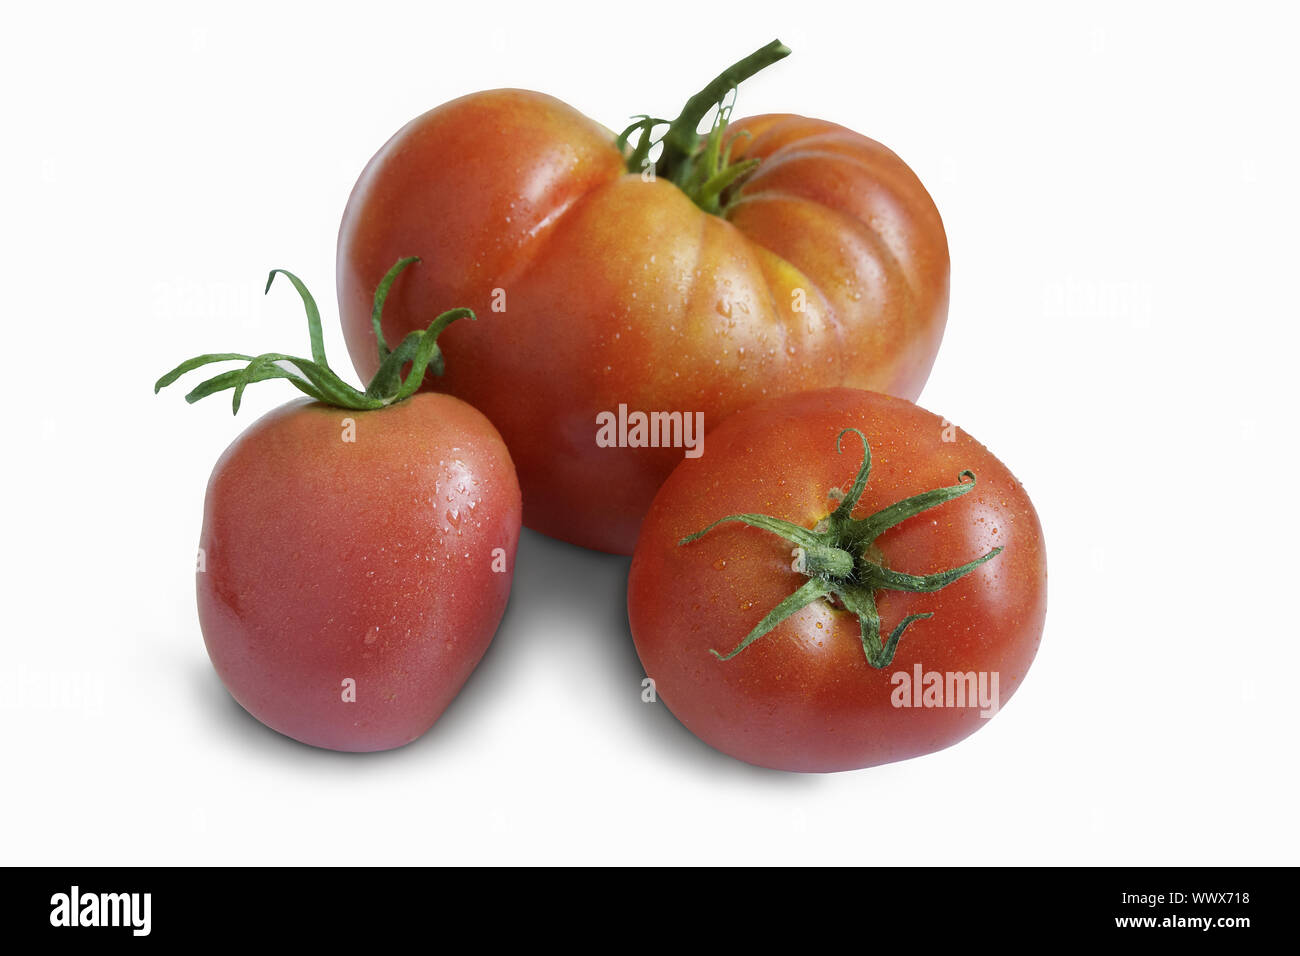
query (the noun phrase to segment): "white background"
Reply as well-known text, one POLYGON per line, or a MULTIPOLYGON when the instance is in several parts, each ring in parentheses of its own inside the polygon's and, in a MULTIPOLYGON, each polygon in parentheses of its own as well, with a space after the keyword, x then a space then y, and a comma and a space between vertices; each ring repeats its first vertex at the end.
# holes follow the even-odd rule
POLYGON ((4 109, 0 241, 8 329, 0 721, 3 735, 2 862, 39 864, 576 862, 1105 863, 1296 863, 1297 567, 1295 548, 1298 148, 1293 16, 1282 4, 1210 9, 1091 3, 1065 14, 1052 5, 817 3, 591 5, 485 3, 212 8, 201 14, 161 5, 8 10, 0 44, 4 109), (205 350, 305 349, 301 308, 287 287, 260 295, 268 267, 292 268, 319 295, 336 364, 349 372, 333 297, 333 251, 343 203, 366 159, 407 119, 458 94, 505 85, 544 89, 616 129, 634 112, 672 113, 714 72, 777 35, 795 54, 742 87, 737 114, 790 110, 841 122, 893 147, 927 183, 946 222, 954 267, 948 335, 921 404, 956 421, 995 451, 1029 487, 1047 532, 1051 595, 1043 645, 1024 687, 986 729, 948 751, 868 771, 812 777, 751 769, 700 744, 660 705, 644 705, 624 608, 627 562, 524 533, 508 615, 481 667, 435 729, 405 750, 363 757, 312 750, 262 728, 228 697, 208 663, 195 618, 192 565, 205 482, 217 455, 242 428, 293 393, 283 382, 253 387, 237 420, 220 397, 189 408, 178 389, 152 396, 153 379, 180 359, 205 350))

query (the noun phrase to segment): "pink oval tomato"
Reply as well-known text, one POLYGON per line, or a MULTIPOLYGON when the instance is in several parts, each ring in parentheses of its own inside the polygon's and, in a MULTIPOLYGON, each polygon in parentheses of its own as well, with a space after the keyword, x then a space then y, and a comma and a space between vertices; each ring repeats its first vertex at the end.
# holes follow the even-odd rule
POLYGON ((315 746, 348 751, 375 751, 401 746, 424 733, 451 702, 488 647, 508 601, 521 515, 520 489, 506 447, 485 416, 452 396, 423 393, 380 410, 356 411, 300 399, 279 407, 255 422, 220 456, 206 492, 197 589, 200 621, 208 653, 224 685, 249 713, 278 732, 315 746))
POLYGON ((1040 522, 1024 488, 996 457, 964 432, 905 400, 853 389, 831 389, 774 399, 736 414, 709 434, 704 457, 681 463, 659 491, 644 523, 629 575, 628 612, 638 653, 659 697, 695 735, 727 754, 757 765, 794 771, 835 771, 866 767, 940 750, 979 729, 1018 688, 1038 648, 1046 612, 1046 558, 1040 522), (870 472, 863 471, 863 438, 870 446, 870 472), (788 614, 772 625, 771 611, 784 607, 788 614))

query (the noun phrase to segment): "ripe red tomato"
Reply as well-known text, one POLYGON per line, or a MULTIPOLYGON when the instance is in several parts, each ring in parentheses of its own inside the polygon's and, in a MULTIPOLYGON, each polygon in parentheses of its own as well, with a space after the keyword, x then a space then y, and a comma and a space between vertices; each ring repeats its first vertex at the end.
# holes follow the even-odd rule
MULTIPOLYGON (((247 368, 214 377, 186 396, 192 401, 228 387, 237 390, 266 377, 286 377, 311 397, 283 404, 254 423, 225 451, 213 470, 205 501, 197 584, 199 618, 206 647, 221 680, 239 703, 263 724, 305 743, 336 750, 371 751, 399 747, 426 732, 457 694, 493 638, 508 599, 521 520, 521 493, 506 446, 486 417, 455 396, 415 392, 427 366, 441 367, 435 336, 457 313, 448 313, 392 351, 364 394, 337 379, 326 364, 315 305, 298 279, 289 276, 307 303, 314 359, 224 354, 193 359, 159 381, 159 388, 210 360, 248 360, 247 368), (408 360, 414 364, 405 381, 399 373, 408 360)), ((412 260, 403 260, 386 275, 375 298, 377 311, 392 280, 412 260)))
POLYGON ((784 770, 838 771, 900 760, 944 748, 977 730, 1018 688, 1037 650, 1046 612, 1046 560, 1040 523, 1025 490, 1003 464, 973 438, 910 402, 856 389, 829 389, 771 400, 737 414, 710 433, 705 456, 683 462, 663 485, 646 518, 630 571, 628 611, 636 648, 659 697, 692 732, 717 749, 751 763, 784 770), (859 435, 871 446, 865 486, 853 485, 864 451, 859 435), (846 489, 846 504, 831 489, 846 489), (870 519, 901 500, 902 506, 870 519))
POLYGON ((900 158, 877 142, 833 123, 790 115, 766 115, 719 125, 704 143, 697 142, 697 123, 744 77, 788 52, 776 43, 743 60, 696 96, 669 129, 653 179, 642 173, 642 152, 623 147, 611 131, 552 97, 518 89, 467 95, 419 116, 396 133, 369 162, 350 196, 338 236, 337 281, 343 327, 354 364, 364 378, 376 368, 369 292, 397 255, 422 255, 421 273, 395 292, 383 323, 389 337, 401 335, 448 305, 470 305, 482 317, 478 328, 452 327, 444 338, 449 371, 431 387, 458 395, 485 412, 503 434, 520 473, 527 525, 563 540, 616 553, 631 553, 645 511, 662 481, 683 457, 683 447, 604 447, 596 441, 598 415, 619 411, 703 414, 706 429, 764 397, 841 383, 916 398, 939 348, 947 311, 949 266, 944 226, 927 191, 900 158))
POLYGON ((367 751, 401 747, 429 729, 462 687, 491 642, 508 601, 521 517, 520 492, 506 447, 485 416, 453 396, 422 393, 382 411, 351 411, 301 399, 276 408, 245 431, 220 458, 209 481, 200 543, 207 567, 197 574, 199 616, 208 653, 223 682, 240 704, 262 723, 305 743, 338 750, 367 751), (345 418, 355 422, 355 442, 344 442, 345 418))

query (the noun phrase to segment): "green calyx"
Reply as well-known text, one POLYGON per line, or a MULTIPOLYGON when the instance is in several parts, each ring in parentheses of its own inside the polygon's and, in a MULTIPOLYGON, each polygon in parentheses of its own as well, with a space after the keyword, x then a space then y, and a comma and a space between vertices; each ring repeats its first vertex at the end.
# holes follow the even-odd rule
POLYGON ((671 121, 644 115, 639 116, 618 136, 619 149, 626 149, 633 134, 638 134, 636 144, 628 154, 627 170, 641 174, 649 165, 649 154, 655 145, 662 144, 662 150, 654 168, 656 178, 664 178, 679 186, 701 209, 714 214, 723 214, 723 191, 744 179, 758 166, 759 160, 753 159, 732 163, 730 145, 724 149, 723 142, 732 107, 727 101, 741 82, 788 55, 791 51, 778 40, 774 40, 725 70, 689 100, 677 118, 671 121), (717 110, 711 129, 702 142, 698 127, 709 111, 717 110), (667 131, 657 139, 653 138, 654 129, 667 125, 667 131))
POLYGON ((1002 552, 1001 546, 972 561, 946 571, 924 575, 912 575, 888 569, 876 557, 875 539, 887 530, 916 515, 967 494, 976 485, 974 472, 962 471, 956 485, 934 489, 897 502, 865 518, 855 519, 850 516, 865 489, 871 468, 871 449, 865 436, 855 428, 845 428, 836 439, 836 450, 841 453, 842 437, 850 431, 861 439, 865 456, 853 484, 833 512, 811 529, 763 514, 737 514, 724 517, 678 542, 681 547, 697 540, 722 523, 739 522, 771 532, 795 545, 793 569, 809 579, 768 613, 738 645, 725 655, 711 651, 719 659, 727 662, 798 611, 821 598, 858 616, 862 643, 868 664, 877 669, 890 665, 906 628, 916 621, 932 617, 932 613, 910 614, 896 625, 883 644, 875 595, 879 589, 928 593, 941 590, 1002 552))
POLYGON ((438 377, 444 370, 444 360, 436 338, 448 325, 460 318, 477 318, 468 308, 453 309, 438 316, 426 330, 410 332, 395 349, 389 349, 380 326, 383 306, 391 287, 402 271, 420 259, 408 257, 399 260, 381 279, 374 295, 372 317, 381 364, 364 392, 343 381, 328 365, 325 353, 320 314, 315 301, 301 280, 285 270, 271 270, 265 288, 268 293, 276 274, 284 275, 298 291, 307 313, 312 359, 279 353, 266 353, 256 356, 237 353, 210 353, 185 361, 155 382, 155 394, 187 373, 202 366, 218 362, 239 361, 247 363, 243 368, 227 371, 206 380, 184 396, 189 404, 222 390, 233 389, 233 413, 238 413, 244 389, 251 383, 276 378, 287 379, 302 392, 321 403, 352 410, 372 410, 386 407, 410 397, 419 389, 428 370, 438 377), (410 369, 403 377, 402 370, 409 362, 410 369))

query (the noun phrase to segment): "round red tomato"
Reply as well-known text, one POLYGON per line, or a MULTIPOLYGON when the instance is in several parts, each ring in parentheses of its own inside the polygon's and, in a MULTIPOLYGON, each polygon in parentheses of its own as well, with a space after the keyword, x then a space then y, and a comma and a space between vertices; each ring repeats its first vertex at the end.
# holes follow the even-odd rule
POLYGON ((501 431, 519 471, 528 526, 570 542, 615 553, 631 553, 644 514, 662 481, 683 457, 685 436, 610 444, 598 440, 599 416, 641 412, 702 418, 706 429, 760 399, 821 386, 850 385, 916 398, 938 350, 947 312, 949 263, 943 224, 928 193, 908 166, 884 145, 834 123, 791 115, 766 115, 719 125, 707 140, 697 143, 696 124, 741 79, 789 51, 775 43, 744 60, 700 93, 668 130, 659 163, 647 166, 609 130, 553 97, 522 90, 490 90, 453 100, 411 121, 389 140, 364 169, 348 201, 338 238, 337 281, 343 328, 355 366, 365 378, 376 368, 369 293, 397 256, 421 255, 421 272, 394 293, 382 327, 393 340, 450 305, 469 305, 481 316, 478 327, 447 330, 448 373, 429 387, 459 395, 483 411, 501 431))
POLYGON ((910 402, 856 389, 830 389, 774 399, 733 416, 710 433, 704 457, 683 462, 663 485, 646 518, 629 573, 628 611, 636 648, 658 695, 691 732, 719 750, 756 765, 794 771, 847 771, 943 749, 980 728, 1018 688, 1037 650, 1046 612, 1046 560, 1040 523, 1025 490, 1005 466, 973 438, 910 402), (864 443, 870 443, 869 467, 864 467, 864 443))

